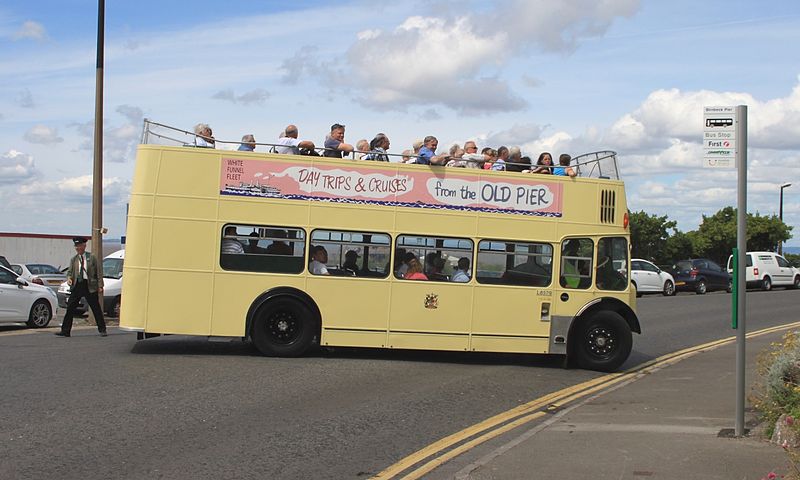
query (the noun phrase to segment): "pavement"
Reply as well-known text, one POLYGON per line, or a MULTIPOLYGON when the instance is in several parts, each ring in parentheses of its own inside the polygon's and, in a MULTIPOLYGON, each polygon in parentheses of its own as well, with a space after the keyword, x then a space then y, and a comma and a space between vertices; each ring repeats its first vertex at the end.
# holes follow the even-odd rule
MULTIPOLYGON (((469 464, 444 465, 427 475, 425 479, 450 478, 479 480, 504 479, 763 479, 772 471, 780 475, 792 472, 786 451, 761 437, 764 425, 759 425, 747 402, 745 424, 751 433, 739 439, 726 434, 735 428, 736 403, 735 342, 712 350, 702 352, 583 401, 576 406, 569 406, 543 424, 513 431, 500 442, 494 442, 490 453, 482 452, 482 457, 468 458, 469 464)), ((786 332, 778 332, 746 340, 746 392, 749 397, 753 382, 757 380, 756 367, 758 354, 786 332)))

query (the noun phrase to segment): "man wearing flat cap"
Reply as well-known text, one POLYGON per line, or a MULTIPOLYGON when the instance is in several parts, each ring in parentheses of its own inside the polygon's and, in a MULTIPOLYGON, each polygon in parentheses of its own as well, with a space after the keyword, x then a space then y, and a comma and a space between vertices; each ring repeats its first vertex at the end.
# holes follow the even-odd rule
POLYGON ((103 276, 102 267, 94 255, 86 251, 87 239, 82 237, 74 237, 73 242, 75 247, 76 255, 71 259, 67 274, 67 281, 71 288, 67 309, 60 331, 54 335, 68 338, 71 334, 71 329, 73 321, 73 316, 81 298, 86 298, 87 302, 93 313, 100 335, 107 336, 103 313, 98 297, 103 294, 103 276))

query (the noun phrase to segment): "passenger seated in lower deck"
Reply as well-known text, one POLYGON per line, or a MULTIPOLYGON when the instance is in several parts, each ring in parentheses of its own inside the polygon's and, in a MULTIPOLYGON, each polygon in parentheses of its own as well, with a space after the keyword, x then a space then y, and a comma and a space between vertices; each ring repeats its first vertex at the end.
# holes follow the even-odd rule
POLYGON ((410 280, 428 280, 428 278, 423 272, 423 268, 419 261, 418 261, 416 257, 410 259, 407 263, 408 269, 403 278, 410 280))
POLYGON ((326 264, 328 260, 328 254, 326 248, 320 245, 316 245, 311 247, 310 254, 311 260, 309 264, 309 270, 312 274, 319 275, 328 275, 329 273, 326 264))
MULTIPOLYGON (((281 240, 273 240, 271 244, 266 247, 265 253, 275 255, 293 255, 293 250, 292 246, 285 242, 281 240)), ((287 238, 287 232, 284 230, 273 230, 268 233, 272 237, 283 238, 287 238)))
POLYGON ((445 265, 445 260, 441 257, 437 255, 432 260, 432 265, 427 275, 429 280, 446 281, 450 280, 449 276, 443 273, 445 265))
POLYGON ((345 254, 345 261, 342 265, 342 270, 355 276, 359 275, 361 271, 360 267, 357 264, 357 260, 361 256, 354 250, 348 250, 345 254))
POLYGON ((461 257, 458 261, 458 270, 456 270, 452 276, 451 281, 458 283, 466 283, 470 281, 469 266, 470 268, 470 259, 466 257, 461 257))

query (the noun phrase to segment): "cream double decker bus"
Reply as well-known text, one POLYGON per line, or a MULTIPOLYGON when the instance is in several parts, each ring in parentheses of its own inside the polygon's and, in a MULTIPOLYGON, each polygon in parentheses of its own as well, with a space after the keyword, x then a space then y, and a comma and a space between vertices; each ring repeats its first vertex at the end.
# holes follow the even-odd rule
POLYGON ((622 365, 632 350, 632 332, 641 333, 635 310, 635 293, 629 282, 629 232, 624 186, 618 178, 615 152, 598 152, 577 157, 572 165, 580 174, 574 178, 558 176, 203 148, 196 148, 190 134, 147 121, 138 151, 129 209, 124 273, 125 293, 120 326, 144 339, 152 335, 171 334, 247 338, 266 356, 300 356, 314 345, 402 349, 560 354, 581 368, 610 371, 622 365))

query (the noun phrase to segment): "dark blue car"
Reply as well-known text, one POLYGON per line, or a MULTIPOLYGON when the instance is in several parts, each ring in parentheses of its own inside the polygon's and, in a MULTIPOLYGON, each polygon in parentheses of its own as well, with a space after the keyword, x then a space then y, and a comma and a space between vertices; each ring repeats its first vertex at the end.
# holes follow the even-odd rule
POLYGON ((711 291, 724 290, 731 293, 732 285, 732 279, 730 274, 712 260, 700 258, 702 259, 691 259, 678 261, 672 267, 672 272, 675 282, 676 291, 693 291, 699 294, 704 294, 711 291))

